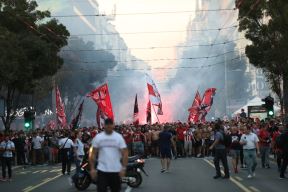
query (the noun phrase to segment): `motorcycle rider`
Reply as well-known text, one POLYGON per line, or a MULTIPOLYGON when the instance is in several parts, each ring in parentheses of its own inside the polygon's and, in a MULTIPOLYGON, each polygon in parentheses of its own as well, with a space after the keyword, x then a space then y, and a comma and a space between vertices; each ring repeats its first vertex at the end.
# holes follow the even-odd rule
POLYGON ((122 136, 118 133, 114 131, 114 124, 113 120, 109 118, 105 120, 104 132, 98 133, 94 139, 93 139, 89 154, 90 172, 92 179, 97 179, 98 184, 97 189, 98 192, 107 192, 108 186, 111 190, 111 192, 120 192, 121 188, 121 177, 124 177, 126 172, 126 168, 128 161, 128 152, 126 144, 122 136), (98 160, 97 171, 95 168, 95 156, 98 160))

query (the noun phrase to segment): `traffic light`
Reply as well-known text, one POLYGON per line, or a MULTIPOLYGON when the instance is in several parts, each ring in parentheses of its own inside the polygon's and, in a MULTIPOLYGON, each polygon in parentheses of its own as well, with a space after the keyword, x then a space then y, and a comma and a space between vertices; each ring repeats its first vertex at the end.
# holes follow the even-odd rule
POLYGON ((35 118, 35 111, 33 109, 29 109, 25 111, 24 114, 24 126, 25 130, 29 130, 33 128, 33 122, 35 118))
POLYGON ((267 112, 267 117, 273 118, 274 116, 274 98, 270 96, 267 97, 261 100, 266 103, 262 105, 262 106, 266 108, 267 112))

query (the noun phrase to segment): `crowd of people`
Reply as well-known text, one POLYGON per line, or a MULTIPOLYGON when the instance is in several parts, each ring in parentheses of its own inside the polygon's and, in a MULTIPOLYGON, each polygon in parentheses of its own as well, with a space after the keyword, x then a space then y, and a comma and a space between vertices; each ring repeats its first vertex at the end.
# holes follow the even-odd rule
MULTIPOLYGON (((171 136, 172 143, 176 145, 171 148, 171 156, 167 158, 201 158, 210 156, 214 156, 214 161, 216 168, 216 178, 221 177, 219 162, 222 161, 225 169, 225 177, 229 178, 227 155, 232 156, 232 171, 237 174, 240 168, 248 168, 248 178, 255 176, 256 160, 258 154, 260 158, 262 167, 268 169, 270 168, 270 156, 274 155, 277 162, 280 178, 285 178, 285 173, 288 161, 288 127, 279 119, 274 119, 263 121, 246 118, 241 118, 240 120, 220 121, 221 120, 197 124, 177 122, 160 124, 156 123, 152 125, 116 125, 115 130, 122 135, 127 145, 129 156, 139 154, 147 158, 152 157, 161 157, 161 153, 159 137, 164 127, 171 136)), ((62 162, 62 174, 70 174, 71 162, 75 162, 78 168, 85 155, 87 155, 93 139, 96 135, 103 131, 103 128, 91 127, 83 127, 75 130, 57 129, 52 130, 48 129, 37 129, 30 132, 18 131, 11 131, 4 133, 0 133, 0 151, 2 170, 2 181, 11 180, 12 174, 11 165, 23 165, 24 168, 29 165, 43 165, 54 164, 62 162), (8 169, 8 177, 5 171, 8 169)), ((160 171, 165 172, 164 168, 160 171)))

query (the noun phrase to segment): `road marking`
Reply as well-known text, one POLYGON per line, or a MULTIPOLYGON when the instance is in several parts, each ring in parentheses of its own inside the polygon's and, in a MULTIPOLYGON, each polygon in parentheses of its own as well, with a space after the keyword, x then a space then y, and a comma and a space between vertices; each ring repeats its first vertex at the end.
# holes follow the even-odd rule
POLYGON ((25 191, 23 190, 27 190, 33 187, 31 186, 29 186, 24 189, 22 190, 25 191))
POLYGON ((35 174, 40 172, 42 170, 39 170, 32 172, 32 174, 35 174))
POLYGON ((48 171, 49 170, 42 170, 41 173, 44 173, 48 171))
POLYGON ((238 176, 233 176, 239 181, 243 181, 243 179, 242 178, 238 176))
POLYGON ((49 172, 53 173, 54 172, 58 172, 62 170, 63 169, 57 169, 49 171, 49 172))
POLYGON ((132 190, 133 189, 129 186, 128 186, 125 191, 126 192, 131 192, 132 190))
POLYGON ((63 175, 61 174, 59 174, 54 177, 46 179, 42 182, 34 186, 31 186, 28 188, 23 189, 23 192, 30 192, 37 188, 38 188, 43 185, 47 183, 60 177, 61 176, 63 175))
POLYGON ((260 190, 252 186, 248 187, 253 191, 256 192, 260 192, 260 190))
MULTIPOLYGON (((42 182, 34 186, 30 186, 22 190, 24 192, 30 192, 42 186, 43 185, 44 185, 49 182, 54 180, 62 176, 62 174, 59 174, 54 177, 50 178, 48 178, 44 179, 42 182)), ((75 170, 75 168, 72 168, 71 171, 75 170)))
MULTIPOLYGON (((245 192, 255 192, 251 190, 238 181, 232 177, 230 175, 230 179, 228 179, 232 182, 245 192)), ((206 162, 211 166, 215 168, 214 164, 209 161, 205 159, 203 160, 206 162)), ((224 173, 221 169, 221 173, 224 174, 224 173)))

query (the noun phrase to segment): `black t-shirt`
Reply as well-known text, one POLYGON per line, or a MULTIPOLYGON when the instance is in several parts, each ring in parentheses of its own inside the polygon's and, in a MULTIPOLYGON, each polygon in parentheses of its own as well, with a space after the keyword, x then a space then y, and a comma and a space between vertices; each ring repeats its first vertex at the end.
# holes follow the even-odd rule
POLYGON ((232 133, 231 136, 232 140, 231 149, 238 150, 242 149, 241 148, 240 142, 241 136, 241 135, 237 133, 235 134, 232 133))
POLYGON ((159 135, 159 143, 160 149, 169 149, 171 146, 171 142, 172 134, 170 132, 166 131, 162 131, 159 135))

